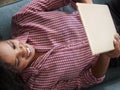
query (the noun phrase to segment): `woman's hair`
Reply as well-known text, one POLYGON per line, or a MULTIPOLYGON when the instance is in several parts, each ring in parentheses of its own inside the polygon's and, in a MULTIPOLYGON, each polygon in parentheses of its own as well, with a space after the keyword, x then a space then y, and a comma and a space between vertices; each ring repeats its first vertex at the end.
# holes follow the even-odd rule
POLYGON ((4 39, 3 38, 1 32, 0 33, 0 41, 4 39))
POLYGON ((18 73, 17 69, 16 69, 11 65, 7 63, 5 63, 0 57, 0 90, 23 90, 23 86, 21 82, 22 82, 22 81, 19 76, 18 73))

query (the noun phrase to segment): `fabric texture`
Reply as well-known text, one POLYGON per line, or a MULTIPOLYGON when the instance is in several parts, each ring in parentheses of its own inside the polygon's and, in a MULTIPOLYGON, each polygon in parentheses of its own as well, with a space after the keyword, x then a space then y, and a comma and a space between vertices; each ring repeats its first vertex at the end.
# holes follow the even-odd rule
POLYGON ((100 78, 96 78, 92 75, 91 71, 91 67, 96 61, 98 57, 99 56, 92 56, 90 48, 87 40, 86 35, 81 22, 79 16, 78 12, 76 11, 72 13, 57 11, 52 11, 58 8, 62 7, 70 3, 70 1, 68 0, 33 0, 28 4, 26 5, 22 8, 13 16, 12 27, 13 32, 12 34, 13 38, 15 38, 21 40, 30 44, 33 45, 37 52, 44 53, 44 54, 36 59, 29 67, 24 70, 23 70, 22 74, 21 74, 25 83, 24 83, 27 87, 28 88, 32 90, 68 90, 79 89, 82 87, 87 87, 87 86, 99 83, 103 80, 104 76, 100 78))
POLYGON ((0 6, 8 5, 16 2, 20 1, 22 0, 0 0, 0 6))

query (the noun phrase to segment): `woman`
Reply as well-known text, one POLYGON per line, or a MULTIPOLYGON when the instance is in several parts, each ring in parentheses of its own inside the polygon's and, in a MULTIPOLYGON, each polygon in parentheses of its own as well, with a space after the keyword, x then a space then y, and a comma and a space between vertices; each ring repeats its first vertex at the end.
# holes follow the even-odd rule
MULTIPOLYGON (((25 89, 36 90, 70 90, 79 89, 82 87, 88 87, 88 86, 102 82, 110 61, 110 58, 118 57, 120 54, 120 37, 117 33, 114 37, 114 41, 113 41, 115 49, 112 51, 108 52, 98 55, 92 55, 91 52, 87 39, 86 35, 81 22, 79 16, 78 12, 76 11, 72 13, 68 13, 59 11, 53 11, 58 8, 62 7, 70 3, 74 6, 76 6, 74 2, 70 0, 32 0, 32 1, 23 7, 13 16, 12 21, 12 39, 0 42, 0 57, 7 63, 14 66, 20 71, 20 75, 22 76, 23 82, 25 86, 25 89)), ((91 3, 91 0, 79 0, 82 2, 86 2, 91 3)))

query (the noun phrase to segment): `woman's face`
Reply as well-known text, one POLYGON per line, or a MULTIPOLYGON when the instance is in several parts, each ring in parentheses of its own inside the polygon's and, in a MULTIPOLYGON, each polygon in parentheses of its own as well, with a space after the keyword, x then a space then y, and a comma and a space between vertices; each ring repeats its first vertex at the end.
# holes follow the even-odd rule
POLYGON ((20 41, 12 39, 11 40, 1 41, 0 44, 0 57, 6 62, 17 67, 19 70, 22 70, 28 66, 31 62, 32 61, 35 54, 35 49, 30 45, 26 43, 24 43, 20 41))

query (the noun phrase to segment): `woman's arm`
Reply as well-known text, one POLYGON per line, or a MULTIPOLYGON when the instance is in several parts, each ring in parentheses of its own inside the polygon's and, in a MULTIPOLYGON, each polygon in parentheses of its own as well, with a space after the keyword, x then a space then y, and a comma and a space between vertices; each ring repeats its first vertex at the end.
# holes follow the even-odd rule
POLYGON ((91 70, 94 76, 97 78, 104 76, 106 72, 109 65, 110 59, 109 57, 103 54, 101 54, 99 58, 95 64, 93 66, 91 70))
POLYGON ((120 37, 117 33, 115 36, 115 39, 113 43, 114 43, 114 45, 115 49, 112 51, 105 53, 101 54, 97 61, 93 66, 91 70, 94 76, 97 78, 104 76, 106 72, 109 65, 110 59, 110 58, 114 58, 119 56, 120 54, 120 37))

